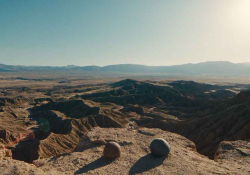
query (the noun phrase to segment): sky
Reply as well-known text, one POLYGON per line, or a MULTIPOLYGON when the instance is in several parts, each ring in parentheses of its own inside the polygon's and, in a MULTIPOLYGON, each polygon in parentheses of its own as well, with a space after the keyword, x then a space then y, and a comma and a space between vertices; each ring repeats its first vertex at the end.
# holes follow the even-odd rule
POLYGON ((173 65, 211 61, 250 62, 250 0, 7 0, 0 0, 0 63, 12 65, 29 65, 54 66, 77 65, 81 66, 94 65, 102 66, 114 64, 138 64, 158 66, 161 65, 173 65))

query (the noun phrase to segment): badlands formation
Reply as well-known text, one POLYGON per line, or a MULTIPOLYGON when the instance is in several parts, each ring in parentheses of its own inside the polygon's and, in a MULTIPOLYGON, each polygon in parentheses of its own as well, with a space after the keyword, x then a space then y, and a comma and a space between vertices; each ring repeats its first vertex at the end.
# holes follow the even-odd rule
POLYGON ((247 85, 215 85, 198 83, 191 81, 140 81, 127 79, 122 81, 71 86, 66 83, 61 85, 43 86, 3 86, 0 91, 0 171, 4 174, 113 174, 217 174, 250 174, 250 94, 247 85), (151 142, 157 138, 162 138, 168 142, 171 148, 168 156, 156 157, 151 154, 150 147, 151 142), (110 142, 117 142, 120 146, 120 156, 114 160, 103 156, 105 145, 110 142))

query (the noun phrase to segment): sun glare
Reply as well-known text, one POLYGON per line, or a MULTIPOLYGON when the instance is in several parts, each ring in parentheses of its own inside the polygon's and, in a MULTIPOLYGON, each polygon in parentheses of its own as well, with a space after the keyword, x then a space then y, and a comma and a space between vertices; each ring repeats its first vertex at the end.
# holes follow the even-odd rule
POLYGON ((236 21, 238 25, 250 26, 250 0, 241 0, 239 1, 233 1, 235 2, 232 8, 233 8, 232 10, 232 14, 231 14, 234 18, 236 21))

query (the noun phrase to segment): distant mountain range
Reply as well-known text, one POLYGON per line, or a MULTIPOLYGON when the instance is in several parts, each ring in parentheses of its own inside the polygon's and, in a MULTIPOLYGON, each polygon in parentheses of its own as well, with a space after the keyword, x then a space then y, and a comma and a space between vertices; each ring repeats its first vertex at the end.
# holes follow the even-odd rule
POLYGON ((42 71, 51 70, 51 71, 55 70, 60 71, 60 70, 69 71, 77 71, 101 73, 127 73, 150 74, 173 74, 196 75, 243 75, 247 76, 250 75, 250 63, 233 63, 225 61, 218 61, 216 62, 205 62, 194 64, 187 64, 171 66, 149 66, 134 64, 121 64, 105 66, 102 67, 98 66, 84 66, 84 67, 72 65, 65 66, 61 67, 41 66, 17 66, 0 64, 0 72, 7 71, 42 71))

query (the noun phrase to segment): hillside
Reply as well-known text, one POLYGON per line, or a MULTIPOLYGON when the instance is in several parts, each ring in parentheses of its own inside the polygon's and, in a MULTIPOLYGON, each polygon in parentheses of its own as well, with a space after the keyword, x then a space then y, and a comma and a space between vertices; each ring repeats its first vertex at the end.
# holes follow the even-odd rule
POLYGON ((227 140, 231 141, 238 140, 245 140, 250 139, 250 119, 249 114, 250 110, 249 91, 239 93, 239 94, 235 97, 226 101, 213 105, 209 108, 200 107, 196 112, 189 111, 184 114, 185 110, 181 110, 182 114, 182 118, 186 118, 188 119, 180 122, 174 122, 164 121, 152 118, 153 119, 144 119, 144 121, 137 120, 137 124, 141 126, 153 128, 159 128, 180 134, 191 140, 195 142, 197 149, 200 153, 213 158, 216 151, 221 141, 227 140))
POLYGON ((102 83, 71 86, 33 86, 25 87, 15 86, 2 88, 0 92, 0 141, 3 145, 0 150, 3 161, 0 167, 5 167, 9 164, 8 168, 4 168, 3 172, 35 173, 58 174, 89 173, 94 175, 97 171, 103 174, 113 172, 129 174, 165 174, 166 170, 170 174, 247 174, 249 170, 245 167, 248 161, 250 132, 249 127, 250 122, 249 113, 250 93, 247 85, 216 85, 199 83, 192 81, 160 81, 150 80, 142 81, 131 79, 125 79, 120 81, 109 83, 102 83), (149 155, 148 146, 152 138, 163 137, 170 143, 173 148, 170 157, 163 159, 156 159, 149 155), (122 146, 123 156, 114 162, 107 161, 101 158, 104 143, 115 140, 122 146), (239 161, 245 159, 245 163, 239 161), (237 164, 232 163, 237 160, 237 164), (146 167, 145 162, 149 162, 146 167))

